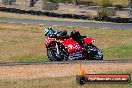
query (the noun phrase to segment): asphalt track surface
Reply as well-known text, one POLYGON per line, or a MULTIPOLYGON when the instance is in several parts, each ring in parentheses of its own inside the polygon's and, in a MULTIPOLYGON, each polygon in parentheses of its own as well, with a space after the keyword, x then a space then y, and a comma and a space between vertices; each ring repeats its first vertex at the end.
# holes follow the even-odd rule
POLYGON ((0 22, 11 22, 15 23, 28 24, 43 25, 54 26, 52 25, 66 26, 79 27, 94 28, 106 28, 121 29, 132 29, 132 23, 127 23, 129 24, 124 23, 126 24, 120 23, 121 24, 115 23, 111 23, 97 22, 72 22, 68 21, 70 22, 66 21, 53 21, 39 20, 24 19, 7 18, 0 18, 0 22))

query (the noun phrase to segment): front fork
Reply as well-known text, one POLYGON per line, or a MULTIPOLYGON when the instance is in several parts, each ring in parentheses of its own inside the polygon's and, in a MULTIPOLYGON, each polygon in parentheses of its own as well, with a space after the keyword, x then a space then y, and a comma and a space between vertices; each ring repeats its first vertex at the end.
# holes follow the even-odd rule
MULTIPOLYGON (((57 56, 57 57, 61 58, 62 52, 59 51, 59 47, 57 43, 56 44, 57 56)), ((67 60, 67 59, 64 55, 64 59, 62 60, 67 60)), ((67 54, 65 50, 63 50, 66 54, 67 54)))
POLYGON ((56 43, 57 54, 59 55, 60 54, 58 44, 56 43))

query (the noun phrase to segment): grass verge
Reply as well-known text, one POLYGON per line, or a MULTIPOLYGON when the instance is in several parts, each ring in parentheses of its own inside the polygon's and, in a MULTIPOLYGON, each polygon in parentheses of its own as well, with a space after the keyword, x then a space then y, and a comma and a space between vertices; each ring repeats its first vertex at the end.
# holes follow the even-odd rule
MULTIPOLYGON (((44 39, 43 30, 41 29, 48 27, 46 26, 31 25, 25 24, 6 23, 0 23, 0 61, 3 62, 15 62, 40 61, 47 61, 48 59, 46 55, 46 49, 44 43, 44 39)), ((93 44, 95 45, 103 51, 104 55, 104 59, 132 59, 132 41, 132 30, 115 29, 111 29, 105 28, 106 29, 88 28, 79 28, 82 35, 85 35, 90 37, 94 37, 96 40, 97 41, 93 44)), ((77 29, 77 27, 70 27, 52 26, 56 29, 67 30, 69 34, 72 30, 77 29)))
MULTIPOLYGON (((132 82, 131 82, 127 84, 86 84, 82 86, 80 86, 76 83, 76 79, 75 76, 70 76, 66 77, 48 77, 33 79, 24 80, 20 79, 14 80, 1 80, 0 82, 0 86, 3 88, 9 88, 7 87, 12 88, 131 88, 132 86, 132 82)), ((116 71, 114 72, 105 72, 107 73, 118 74, 121 73, 119 74, 123 73, 121 74, 126 73, 124 74, 128 73, 126 72, 121 71, 117 72, 116 71)), ((130 70, 128 72, 129 73, 131 74, 132 77, 132 71, 130 70)))
MULTIPOLYGON (((114 5, 122 5, 126 7, 127 5, 128 7, 128 0, 108 0, 114 5)), ((100 5, 102 4, 102 0, 82 0, 80 1, 92 2, 97 4, 100 5)))
MULTIPOLYGON (((21 19, 28 19, 37 20, 41 20, 54 21, 65 21, 78 22, 89 22, 89 20, 75 19, 61 18, 54 17, 40 16, 31 15, 25 14, 20 14, 12 13, 4 12, 0 12, 0 18, 10 18, 21 19), (20 18, 20 17, 21 17, 22 18, 20 18)), ((95 22, 94 20, 93 22, 95 22)), ((91 20, 90 19, 90 21, 91 21, 91 20)))

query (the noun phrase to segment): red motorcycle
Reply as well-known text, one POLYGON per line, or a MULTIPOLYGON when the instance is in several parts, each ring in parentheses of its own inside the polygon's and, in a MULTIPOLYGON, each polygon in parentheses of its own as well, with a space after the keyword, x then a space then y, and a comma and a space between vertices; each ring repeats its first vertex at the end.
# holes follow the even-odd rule
POLYGON ((72 31, 70 36, 66 34, 59 37, 60 38, 52 37, 54 38, 48 37, 45 38, 45 42, 47 50, 47 55, 50 61, 59 61, 74 60, 103 60, 103 54, 97 47, 92 44, 95 40, 94 38, 90 38, 86 36, 81 36, 79 32, 72 31))

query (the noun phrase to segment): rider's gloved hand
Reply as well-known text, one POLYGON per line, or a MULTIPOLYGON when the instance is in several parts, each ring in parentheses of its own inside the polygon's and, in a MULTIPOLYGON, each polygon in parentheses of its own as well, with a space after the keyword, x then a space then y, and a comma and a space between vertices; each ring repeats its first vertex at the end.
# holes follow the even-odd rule
POLYGON ((86 52, 88 48, 89 47, 85 44, 83 44, 83 49, 82 47, 83 51, 85 51, 86 52))

